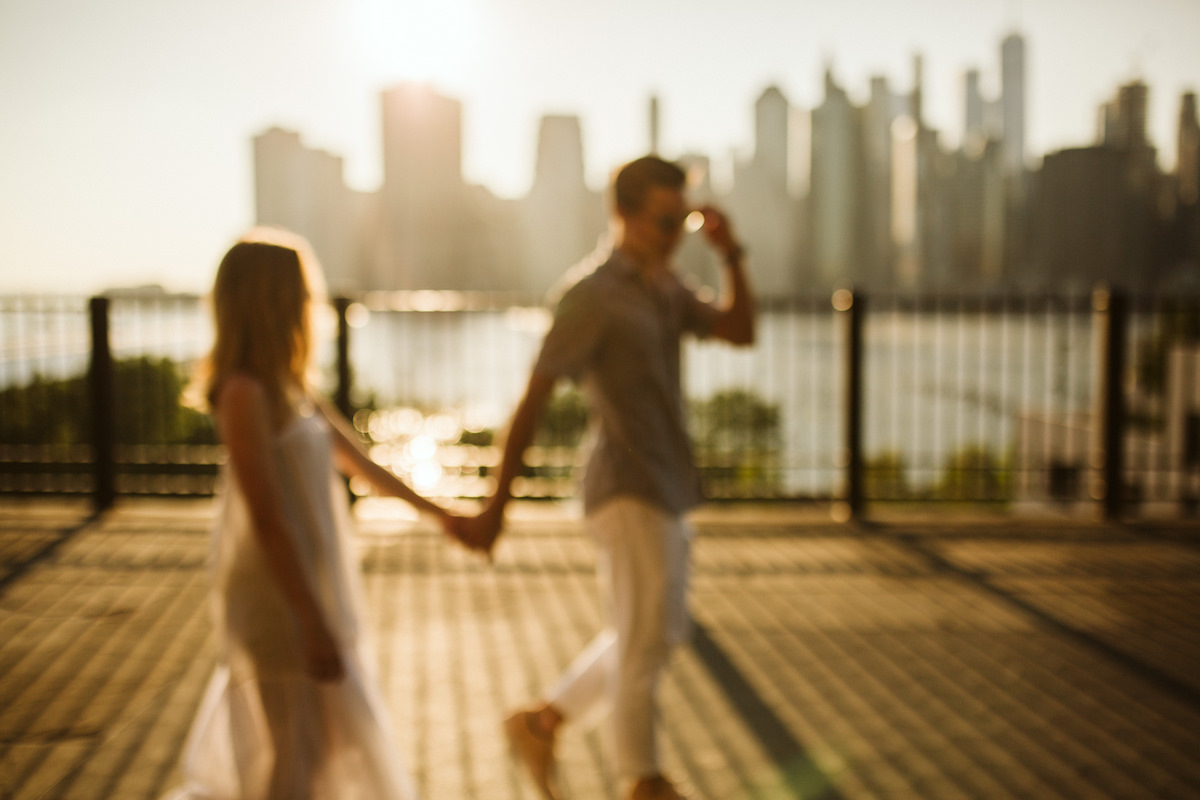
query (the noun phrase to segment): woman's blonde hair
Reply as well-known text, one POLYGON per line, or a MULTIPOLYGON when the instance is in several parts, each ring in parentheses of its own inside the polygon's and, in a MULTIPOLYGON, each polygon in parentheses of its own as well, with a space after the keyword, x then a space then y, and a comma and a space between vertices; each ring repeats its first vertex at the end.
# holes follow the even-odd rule
POLYGON ((234 373, 244 373, 263 383, 275 414, 286 416, 289 390, 307 391, 313 346, 313 319, 317 302, 323 299, 324 287, 316 261, 305 239, 280 229, 256 228, 242 238, 222 257, 210 297, 215 333, 213 348, 200 365, 190 393, 194 404, 211 411, 223 381, 234 373))

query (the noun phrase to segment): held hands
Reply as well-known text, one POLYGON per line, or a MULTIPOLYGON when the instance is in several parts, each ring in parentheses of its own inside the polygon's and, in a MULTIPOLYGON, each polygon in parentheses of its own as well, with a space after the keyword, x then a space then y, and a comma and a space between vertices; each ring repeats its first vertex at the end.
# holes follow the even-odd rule
POLYGON ((473 517, 463 517, 444 512, 441 520, 444 533, 468 549, 482 554, 491 560, 491 551, 500 533, 503 517, 503 510, 494 504, 489 504, 481 513, 473 517))

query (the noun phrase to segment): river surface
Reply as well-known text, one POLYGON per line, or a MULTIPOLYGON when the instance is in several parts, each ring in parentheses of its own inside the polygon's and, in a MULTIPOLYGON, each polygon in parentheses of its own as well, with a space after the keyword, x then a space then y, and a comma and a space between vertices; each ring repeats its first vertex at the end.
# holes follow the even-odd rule
MULTIPOLYGON (((917 486, 933 480, 950 455, 967 447, 982 446, 1001 458, 1012 449, 1016 418, 1023 413, 1086 411, 1090 406, 1094 371, 1091 316, 1076 312, 925 313, 878 311, 864 323, 864 448, 868 458, 895 453, 909 466, 909 480, 917 486)), ((356 398, 373 395, 379 405, 451 410, 472 427, 502 426, 520 396, 549 316, 537 308, 447 312, 370 312, 356 305, 351 311, 351 359, 356 398)), ((837 474, 845 415, 845 338, 837 314, 821 309, 776 307, 760 315, 758 343, 744 350, 705 342, 686 343, 685 388, 688 399, 701 400, 727 389, 746 389, 779 409, 784 489, 800 493, 827 493, 837 474)), ((91 334, 84 304, 64 302, 35 310, 0 307, 0 387, 26 383, 36 374, 60 378, 85 371, 91 334)), ((115 357, 166 356, 186 365, 204 352, 212 338, 206 313, 195 298, 168 298, 153 302, 114 300, 110 338, 115 357)), ((333 364, 332 325, 322 327, 321 363, 333 364)))

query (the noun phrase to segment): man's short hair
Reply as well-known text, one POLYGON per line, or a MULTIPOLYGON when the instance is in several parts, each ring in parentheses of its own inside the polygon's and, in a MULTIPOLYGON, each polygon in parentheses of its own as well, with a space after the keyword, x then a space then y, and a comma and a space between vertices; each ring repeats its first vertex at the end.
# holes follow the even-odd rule
POLYGON ((630 162, 619 169, 613 183, 614 205, 618 214, 625 215, 634 214, 641 210, 651 187, 659 186, 671 189, 683 189, 687 180, 687 174, 681 167, 674 163, 653 155, 648 155, 630 162))

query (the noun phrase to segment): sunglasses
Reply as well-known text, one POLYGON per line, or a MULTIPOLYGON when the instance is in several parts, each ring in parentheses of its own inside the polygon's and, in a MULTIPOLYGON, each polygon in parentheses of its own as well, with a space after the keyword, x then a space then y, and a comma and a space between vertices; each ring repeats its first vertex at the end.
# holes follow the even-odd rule
POLYGON ((656 227, 664 234, 673 234, 686 225, 689 232, 694 232, 704 225, 703 214, 697 210, 683 215, 674 215, 666 214, 659 217, 655 220, 656 227))

